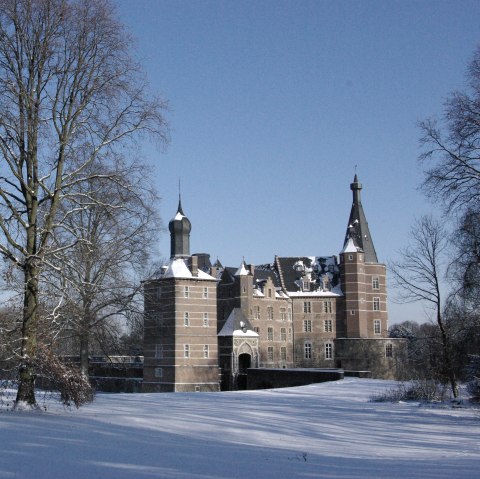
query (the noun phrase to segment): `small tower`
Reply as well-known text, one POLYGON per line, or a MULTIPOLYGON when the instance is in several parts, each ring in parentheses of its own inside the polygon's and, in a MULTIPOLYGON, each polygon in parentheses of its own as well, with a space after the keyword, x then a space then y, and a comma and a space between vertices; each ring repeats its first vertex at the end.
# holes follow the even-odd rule
POLYGON ((179 201, 176 215, 169 223, 169 229, 171 237, 171 258, 180 257, 190 257, 190 243, 191 221, 184 215, 182 208, 180 194, 179 196, 179 201))

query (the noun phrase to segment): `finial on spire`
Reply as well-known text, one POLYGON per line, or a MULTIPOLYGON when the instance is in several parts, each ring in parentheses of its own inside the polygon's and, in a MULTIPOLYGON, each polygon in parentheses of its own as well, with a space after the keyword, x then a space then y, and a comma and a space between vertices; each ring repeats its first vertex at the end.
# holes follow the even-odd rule
POLYGON ((184 215, 182 208, 181 201, 181 180, 179 176, 178 182, 179 198, 178 209, 177 213, 179 213, 182 215, 184 215))

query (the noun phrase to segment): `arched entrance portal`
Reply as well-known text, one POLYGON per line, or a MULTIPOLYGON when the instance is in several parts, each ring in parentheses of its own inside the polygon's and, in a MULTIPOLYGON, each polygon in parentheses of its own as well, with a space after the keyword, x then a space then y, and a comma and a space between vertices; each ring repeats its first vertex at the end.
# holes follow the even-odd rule
POLYGON ((251 366, 251 355, 247 353, 241 353, 238 358, 238 365, 237 388, 240 390, 245 390, 247 387, 247 371, 251 366))

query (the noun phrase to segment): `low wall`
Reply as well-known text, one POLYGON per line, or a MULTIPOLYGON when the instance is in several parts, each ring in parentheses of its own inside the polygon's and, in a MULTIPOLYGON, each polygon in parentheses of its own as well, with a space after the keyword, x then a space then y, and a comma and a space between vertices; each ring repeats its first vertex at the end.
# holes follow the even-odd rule
POLYGON ((339 380, 344 379, 344 371, 340 369, 300 369, 302 368, 288 369, 260 368, 250 368, 247 374, 247 390, 278 388, 299 386, 323 382, 339 380))

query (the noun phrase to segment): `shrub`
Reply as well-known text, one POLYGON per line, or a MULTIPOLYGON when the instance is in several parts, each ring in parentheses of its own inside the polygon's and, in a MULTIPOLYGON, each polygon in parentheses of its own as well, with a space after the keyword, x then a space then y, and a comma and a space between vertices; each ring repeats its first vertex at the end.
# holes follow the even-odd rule
POLYGON ((432 380, 416 380, 405 383, 400 383, 394 388, 388 390, 383 393, 371 397, 370 400, 374 402, 388 402, 411 401, 443 401, 448 398, 448 388, 444 385, 438 383, 432 380))

